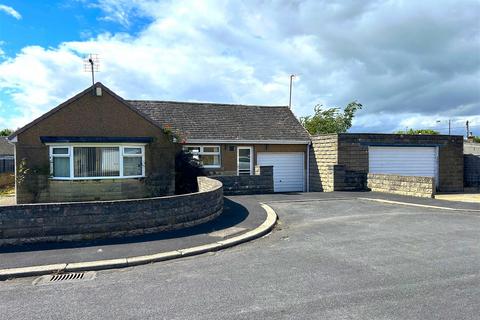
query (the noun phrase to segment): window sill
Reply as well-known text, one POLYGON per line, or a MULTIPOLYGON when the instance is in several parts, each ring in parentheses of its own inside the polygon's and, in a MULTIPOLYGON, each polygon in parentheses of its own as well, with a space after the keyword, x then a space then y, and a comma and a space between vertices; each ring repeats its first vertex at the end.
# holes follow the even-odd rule
POLYGON ((114 180, 123 179, 134 179, 145 178, 145 176, 125 176, 121 177, 117 176, 114 176, 110 177, 76 177, 72 178, 68 177, 63 178, 61 177, 53 177, 49 178, 50 180, 65 181, 73 181, 92 180, 107 180, 116 179, 114 180))

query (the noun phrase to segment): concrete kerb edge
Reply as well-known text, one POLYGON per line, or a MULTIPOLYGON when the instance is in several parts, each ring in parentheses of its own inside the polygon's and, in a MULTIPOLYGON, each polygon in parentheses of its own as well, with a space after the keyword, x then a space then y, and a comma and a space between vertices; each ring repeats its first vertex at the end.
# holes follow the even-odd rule
POLYGON ((238 236, 228 239, 194 247, 147 255, 114 259, 92 261, 73 263, 64 263, 27 267, 0 269, 0 281, 21 277, 36 276, 66 272, 73 272, 101 270, 128 267, 180 258, 190 256, 197 255, 208 252, 216 251, 227 248, 259 238, 270 232, 276 224, 278 217, 274 210, 266 204, 261 203, 262 208, 266 211, 267 216, 264 222, 254 229, 238 236))

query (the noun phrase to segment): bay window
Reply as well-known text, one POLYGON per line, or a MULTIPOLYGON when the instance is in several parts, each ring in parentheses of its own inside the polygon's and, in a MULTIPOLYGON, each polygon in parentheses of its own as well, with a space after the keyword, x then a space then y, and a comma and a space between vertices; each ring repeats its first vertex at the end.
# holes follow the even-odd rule
POLYGON ((50 150, 51 172, 52 178, 68 180, 73 179, 96 179, 119 178, 136 178, 145 176, 145 153, 144 146, 122 145, 63 145, 59 146, 51 145, 50 150))
POLYGON ((199 160, 204 168, 220 168, 220 146, 192 146, 186 145, 188 146, 184 146, 184 150, 192 154, 195 159, 199 160))

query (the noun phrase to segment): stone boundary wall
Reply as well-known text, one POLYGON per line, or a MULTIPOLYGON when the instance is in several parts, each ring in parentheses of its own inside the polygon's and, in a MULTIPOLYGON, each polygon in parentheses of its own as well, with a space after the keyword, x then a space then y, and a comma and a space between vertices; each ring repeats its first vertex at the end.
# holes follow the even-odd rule
POLYGON ((86 240, 135 236, 189 227, 206 222, 215 218, 223 212, 223 191, 222 185, 219 181, 205 177, 198 177, 199 192, 181 195, 126 200, 37 204, 26 204, 0 207, 0 246, 39 242, 53 242, 86 240))
POLYGON ((383 174, 371 174, 369 173, 367 178, 368 184, 368 188, 372 191, 420 197, 433 198, 435 193, 435 179, 432 177, 406 176, 383 174))
POLYGON ((258 194, 274 193, 273 176, 273 166, 255 166, 255 175, 229 176, 213 176, 210 177, 223 183, 223 191, 225 195, 235 195, 258 194))
POLYGON ((468 154, 464 154, 464 187, 469 188, 480 190, 480 155, 468 154))

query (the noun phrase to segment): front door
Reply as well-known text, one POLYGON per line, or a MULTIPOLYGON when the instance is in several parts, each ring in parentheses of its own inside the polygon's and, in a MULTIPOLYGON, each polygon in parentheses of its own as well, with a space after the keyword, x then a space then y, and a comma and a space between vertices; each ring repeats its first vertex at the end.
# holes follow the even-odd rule
POLYGON ((249 175, 253 174, 253 166, 252 147, 238 147, 237 150, 237 174, 240 175, 249 175))

